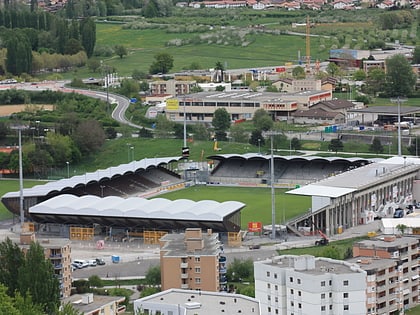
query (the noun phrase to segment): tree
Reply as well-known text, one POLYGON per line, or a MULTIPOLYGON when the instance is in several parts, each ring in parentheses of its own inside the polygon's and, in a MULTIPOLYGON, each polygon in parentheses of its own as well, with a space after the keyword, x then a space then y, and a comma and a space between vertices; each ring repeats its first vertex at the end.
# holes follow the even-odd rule
POLYGON ((420 46, 416 46, 413 52, 412 61, 413 64, 419 64, 420 62, 420 46))
POLYGON ((15 309, 13 298, 8 295, 7 292, 7 287, 0 283, 0 314, 15 315, 22 315, 19 310, 15 309))
MULTIPOLYGON (((216 133, 219 132, 223 133, 227 131, 229 129, 231 122, 230 115, 225 108, 217 108, 219 109, 215 110, 214 115, 212 120, 212 124, 214 128, 216 133)), ((223 139, 219 139, 217 140, 221 140, 223 139)))
POLYGON ((117 54, 120 58, 121 59, 128 54, 128 52, 127 48, 123 45, 116 45, 114 48, 115 54, 117 54))
POLYGON ((155 74, 159 73, 164 74, 168 73, 171 68, 172 70, 174 60, 172 56, 170 54, 166 53, 159 53, 154 56, 155 60, 150 67, 149 71, 151 74, 155 74))
POLYGON ((224 72, 225 70, 223 64, 219 61, 217 61, 215 67, 217 79, 215 80, 218 82, 223 82, 224 80, 224 72), (220 77, 219 75, 220 72, 220 77))
POLYGON ((145 282, 149 285, 160 285, 161 283, 161 273, 160 266, 151 266, 147 271, 145 277, 145 282))
POLYGON ((353 74, 353 80, 358 81, 364 81, 366 78, 366 74, 364 70, 360 69, 356 71, 353 74))
POLYGON ((408 226, 404 224, 399 224, 397 225, 396 226, 397 229, 403 236, 405 232, 408 228, 408 226))
POLYGON ((254 269, 253 260, 251 259, 242 260, 235 258, 234 257, 234 261, 228 265, 227 272, 227 276, 230 282, 231 281, 236 282, 240 280, 241 279, 253 280, 254 269))
POLYGON ((18 288, 18 273, 19 267, 23 265, 24 261, 24 256, 22 251, 17 244, 13 243, 9 238, 5 238, 7 239, 0 243, 0 283, 6 286, 8 295, 13 297, 15 293, 18 288))
POLYGON ((328 145, 329 150, 333 151, 337 153, 339 151, 343 150, 344 146, 341 140, 339 139, 332 139, 330 142, 329 147, 328 145))
POLYGON ((340 75, 341 71, 340 67, 336 64, 334 62, 330 62, 327 67, 326 70, 329 75, 333 77, 336 77, 340 75))
POLYGON ((230 128, 230 135, 234 142, 245 143, 247 143, 249 139, 249 134, 246 130, 245 126, 243 124, 239 123, 240 124, 233 124, 230 128))
POLYGON ((290 143, 291 149, 293 149, 294 151, 302 149, 301 148, 301 142, 297 137, 293 137, 291 140, 291 145, 290 143))
POLYGON ((89 284, 89 286, 94 287, 100 288, 104 286, 103 281, 100 277, 96 275, 93 275, 88 278, 89 284))
POLYGON ((258 146, 260 149, 260 147, 265 145, 265 140, 260 130, 253 130, 251 133, 251 137, 250 137, 249 142, 251 145, 258 146))
POLYGON ((87 56, 88 56, 89 59, 93 54, 96 41, 96 25, 92 18, 88 17, 90 18, 83 19, 82 23, 81 24, 81 41, 87 56))
POLYGON ((371 145, 369 149, 370 151, 377 154, 382 153, 384 149, 382 144, 381 143, 380 139, 376 137, 374 137, 374 138, 371 145))
POLYGON ((79 124, 71 137, 82 154, 88 155, 99 150, 99 149, 104 143, 106 138, 105 133, 102 127, 98 121, 94 120, 87 120, 89 121, 84 121, 79 124))
POLYGON ((45 312, 50 314, 58 310, 60 294, 58 278, 54 274, 54 270, 51 261, 44 256, 44 250, 38 242, 32 242, 26 254, 26 258, 23 265, 19 269, 18 282, 19 290, 24 297, 31 296, 34 303, 42 306, 45 312))
POLYGON ((374 96, 376 96, 378 92, 382 91, 384 88, 386 80, 385 79, 385 72, 383 69, 379 68, 374 68, 370 70, 369 69, 366 80, 366 92, 374 96))
POLYGON ((89 59, 87 63, 87 67, 94 72, 96 72, 101 66, 101 64, 99 60, 95 59, 89 59))
POLYGON ((131 76, 132 76, 132 79, 139 80, 137 81, 143 80, 147 78, 147 74, 144 72, 140 70, 136 69, 134 69, 131 76))
POLYGON ((83 315, 83 313, 75 309, 73 305, 69 302, 67 303, 65 303, 59 311, 57 315, 83 315))
POLYGON ((274 123, 271 117, 268 113, 268 112, 263 109, 258 109, 254 114, 252 119, 254 126, 257 130, 264 131, 270 130, 273 126, 274 123))
POLYGON ((293 78, 298 79, 304 79, 306 76, 304 68, 300 66, 297 66, 293 68, 292 73, 293 78))
POLYGON ((398 54, 386 59, 386 87, 387 95, 391 97, 404 96, 408 96, 412 94, 414 90, 415 85, 417 78, 413 71, 409 62, 404 55, 398 54))

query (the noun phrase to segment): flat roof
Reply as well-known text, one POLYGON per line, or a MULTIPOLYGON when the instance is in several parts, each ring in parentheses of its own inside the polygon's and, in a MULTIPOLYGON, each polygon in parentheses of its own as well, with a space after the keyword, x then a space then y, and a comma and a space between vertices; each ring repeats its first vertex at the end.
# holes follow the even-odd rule
MULTIPOLYGON (((349 109, 348 112, 361 113, 370 113, 388 115, 398 115, 398 105, 394 103, 391 104, 393 105, 383 106, 371 106, 360 109, 349 109)), ((411 114, 415 114, 420 112, 420 107, 408 106, 402 106, 401 104, 400 109, 400 114, 402 115, 411 114)), ((403 102, 400 103, 403 104, 403 102)))
MULTIPOLYGON (((169 257, 171 256, 174 257, 184 256, 188 254, 185 239, 185 233, 175 234, 167 234, 162 237, 162 241, 166 241, 165 245, 160 249, 165 252, 164 256, 169 257)), ((206 233, 202 233, 203 247, 196 252, 191 253, 192 255, 195 253, 199 254, 201 256, 211 255, 212 256, 219 254, 221 252, 220 243, 217 238, 218 234, 213 233, 209 235, 206 233)))
POLYGON ((414 172, 420 170, 420 159, 416 158, 410 158, 396 157, 376 163, 373 163, 338 174, 308 185, 286 192, 289 194, 327 197, 336 198, 364 188, 377 182, 383 181, 399 174, 404 174, 408 172, 414 172))
POLYGON ((85 314, 89 314, 95 311, 98 311, 106 305, 113 303, 121 303, 125 301, 125 297, 117 296, 113 296, 93 295, 93 302, 86 304, 82 303, 83 295, 79 294, 75 294, 63 299, 62 304, 70 303, 75 309, 85 314))
POLYGON ((143 307, 147 309, 153 305, 157 306, 162 304, 171 305, 178 311, 180 306, 185 311, 181 314, 190 315, 194 315, 235 314, 251 314, 260 315, 261 313, 259 300, 239 294, 219 292, 201 291, 174 289, 170 289, 165 291, 157 293, 147 297, 133 301, 135 308, 143 307))
POLYGON ((394 240, 390 240, 390 238, 385 236, 381 236, 373 238, 364 240, 356 242, 355 245, 361 245, 361 247, 376 248, 392 248, 404 246, 407 246, 411 244, 418 243, 418 238, 413 236, 414 237, 401 236, 403 237, 395 237, 394 240), (387 239, 387 241, 384 240, 387 239))

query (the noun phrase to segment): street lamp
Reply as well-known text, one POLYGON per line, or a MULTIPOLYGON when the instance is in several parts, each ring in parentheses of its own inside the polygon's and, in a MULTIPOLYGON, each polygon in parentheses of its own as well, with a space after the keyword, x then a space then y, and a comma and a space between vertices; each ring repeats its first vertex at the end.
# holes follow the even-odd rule
POLYGON ((68 179, 70 175, 69 164, 70 164, 69 161, 66 161, 67 167, 67 177, 68 179))
POLYGON ((393 103, 397 103, 398 111, 398 156, 400 156, 402 155, 401 146, 401 103, 407 101, 407 99, 402 98, 399 96, 396 98, 392 98, 391 101, 393 103))
POLYGON ((258 153, 261 154, 261 147, 260 146, 261 140, 262 139, 258 138, 258 153))
POLYGON ((129 164, 130 161, 130 148, 133 146, 129 143, 126 143, 127 147, 127 160, 129 164))
POLYGON ((131 161, 134 161, 134 146, 132 146, 130 147, 131 153, 131 158, 132 156, 131 161))

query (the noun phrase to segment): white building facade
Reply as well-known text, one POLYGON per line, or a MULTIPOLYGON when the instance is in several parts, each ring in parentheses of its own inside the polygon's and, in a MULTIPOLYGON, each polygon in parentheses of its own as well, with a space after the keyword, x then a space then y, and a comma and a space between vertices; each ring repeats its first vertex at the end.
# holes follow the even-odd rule
POLYGON ((343 261, 324 258, 318 258, 308 255, 297 256, 293 255, 285 255, 262 261, 254 262, 255 290, 255 297, 261 302, 261 314, 270 315, 342 315, 363 315, 367 314, 366 303, 366 280, 367 274, 359 266, 343 261))

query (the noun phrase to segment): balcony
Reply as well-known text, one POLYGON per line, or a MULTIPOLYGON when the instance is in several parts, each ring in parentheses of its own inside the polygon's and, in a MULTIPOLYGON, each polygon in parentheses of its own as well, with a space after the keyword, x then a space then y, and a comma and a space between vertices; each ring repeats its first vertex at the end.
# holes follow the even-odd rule
POLYGON ((188 268, 188 263, 180 263, 180 268, 183 269, 188 268))
POLYGON ((219 262, 222 262, 220 263, 225 262, 226 262, 227 259, 226 256, 220 256, 219 258, 219 262))
POLYGON ((222 278, 221 276, 219 282, 222 286, 222 284, 226 284, 227 282, 227 277, 223 276, 222 278))
POLYGON ((181 273, 181 279, 188 279, 188 274, 186 273, 181 273))
POLYGON ((50 254, 49 258, 52 259, 61 259, 62 258, 62 254, 50 254))
POLYGON ((181 284, 181 289, 189 289, 189 284, 181 284))
POLYGON ((56 264, 55 266, 54 264, 54 269, 62 269, 63 267, 63 265, 61 264, 56 264))
POLYGON ((226 274, 227 270, 226 268, 220 268, 219 271, 220 274, 226 274))

